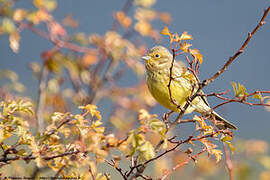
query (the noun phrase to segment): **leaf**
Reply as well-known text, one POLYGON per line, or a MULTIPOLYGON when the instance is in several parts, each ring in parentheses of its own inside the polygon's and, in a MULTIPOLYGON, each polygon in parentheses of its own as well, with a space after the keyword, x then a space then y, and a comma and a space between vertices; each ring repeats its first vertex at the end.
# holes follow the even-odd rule
POLYGON ((232 139, 232 137, 230 136, 223 136, 222 138, 221 136, 221 141, 224 142, 231 141, 232 139))
POLYGON ((132 23, 132 21, 130 17, 126 16, 126 15, 123 11, 119 11, 115 13, 114 16, 117 21, 125 28, 129 28, 132 23))
POLYGON ((1 31, 6 32, 4 33, 8 33, 10 34, 15 32, 16 31, 16 27, 14 23, 14 22, 7 18, 4 18, 1 25, 1 31))
POLYGON ((98 62, 97 54, 95 53, 90 52, 86 54, 82 57, 82 63, 84 67, 88 67, 94 64, 96 64, 97 60, 98 62))
POLYGON ((79 24, 77 20, 75 20, 72 16, 72 14, 68 14, 62 21, 62 23, 66 26, 74 28, 78 27, 79 24))
POLYGON ((151 117, 151 116, 148 111, 144 109, 140 109, 139 112, 138 118, 141 123, 141 124, 145 124, 147 120, 148 121, 151 117))
POLYGON ((211 154, 213 154, 214 155, 216 159, 216 163, 218 163, 222 158, 222 154, 223 154, 221 150, 217 149, 212 149, 210 153, 211 154))
POLYGON ((146 141, 143 145, 138 148, 139 153, 139 157, 141 161, 146 161, 155 157, 155 150, 152 144, 148 141, 146 141))
POLYGON ((232 82, 233 89, 235 94, 235 97, 242 97, 248 95, 248 92, 247 94, 246 90, 245 86, 240 84, 239 82, 238 85, 234 82, 232 82))
POLYGON ((27 10, 21 9, 16 9, 13 14, 13 20, 19 22, 23 21, 27 14, 28 13, 27 10))
POLYGON ((79 106, 79 109, 83 109, 90 113, 92 117, 96 116, 98 119, 99 121, 101 119, 101 115, 99 111, 97 110, 97 106, 92 104, 89 104, 85 106, 79 106))
POLYGON ((55 0, 34 0, 33 3, 36 7, 40 9, 44 8, 49 11, 52 11, 56 8, 57 4, 55 0))
POLYGON ((259 94, 255 94, 253 97, 253 98, 257 99, 261 100, 260 101, 264 99, 261 93, 257 93, 259 94))
POLYGON ((134 4, 137 6, 140 6, 145 8, 149 8, 156 3, 156 0, 134 0, 134 4))
POLYGON ((180 44, 180 49, 185 52, 189 52, 189 47, 190 47, 193 45, 188 43, 184 42, 180 44))
POLYGON ((14 53, 18 53, 19 49, 20 34, 16 31, 16 32, 11 33, 9 37, 10 48, 12 49, 14 53))
POLYGON ((171 22, 171 15, 170 14, 166 12, 161 12, 163 13, 159 13, 158 17, 159 15, 159 20, 160 18, 162 22, 166 24, 170 24, 171 22))
POLYGON ((152 119, 151 121, 150 119, 149 125, 152 131, 153 131, 161 135, 162 136, 164 136, 166 132, 166 127, 164 123, 158 119, 152 119))
POLYGON ((266 168, 270 170, 270 157, 268 156, 262 156, 261 158, 260 156, 259 162, 266 168))
POLYGON ((173 35, 170 31, 169 33, 169 30, 167 26, 165 26, 161 32, 160 33, 160 34, 167 35, 171 38, 169 39, 172 39, 173 35))
POLYGON ((151 35, 152 31, 152 27, 151 24, 146 21, 142 20, 139 21, 135 24, 134 29, 138 32, 143 36, 147 36, 151 35))
POLYGON ((233 155, 236 149, 235 148, 231 143, 232 142, 227 142, 229 141, 225 142, 228 146, 230 149, 232 153, 233 155))
POLYGON ((178 41, 185 40, 192 40, 193 39, 191 35, 190 36, 187 32, 183 32, 179 39, 178 40, 178 41))
POLYGON ((198 49, 189 49, 189 53, 195 58, 195 61, 199 61, 201 65, 203 62, 203 58, 202 53, 201 55, 198 49))

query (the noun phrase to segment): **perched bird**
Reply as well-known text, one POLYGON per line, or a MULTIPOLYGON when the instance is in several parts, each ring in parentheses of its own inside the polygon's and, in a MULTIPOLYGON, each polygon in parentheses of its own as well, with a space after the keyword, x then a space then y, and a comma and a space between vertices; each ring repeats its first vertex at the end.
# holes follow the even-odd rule
MULTIPOLYGON (((176 106, 179 105, 182 107, 186 104, 187 98, 191 96, 198 88, 198 84, 193 74, 186 70, 184 65, 174 61, 172 72, 172 78, 170 88, 171 91, 171 98, 169 94, 169 90, 168 86, 170 78, 170 69, 173 57, 169 50, 162 46, 156 46, 149 50, 146 56, 141 57, 145 60, 146 74, 146 80, 148 88, 152 95, 160 104, 169 109, 175 112, 180 112, 181 110, 176 106), (174 103, 170 100, 172 99, 176 102, 174 103)), ((200 113, 203 115, 212 115, 216 118, 209 119, 215 124, 218 129, 237 129, 237 127, 220 116, 216 112, 212 111, 205 97, 201 96, 197 96, 191 103, 187 109, 186 108, 185 115, 194 111, 200 113)))

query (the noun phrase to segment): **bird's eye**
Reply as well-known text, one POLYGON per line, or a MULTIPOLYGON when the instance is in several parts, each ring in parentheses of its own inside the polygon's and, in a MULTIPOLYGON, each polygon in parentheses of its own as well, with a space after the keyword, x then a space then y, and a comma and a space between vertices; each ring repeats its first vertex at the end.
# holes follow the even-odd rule
POLYGON ((158 58, 161 56, 159 54, 155 54, 155 57, 158 58))

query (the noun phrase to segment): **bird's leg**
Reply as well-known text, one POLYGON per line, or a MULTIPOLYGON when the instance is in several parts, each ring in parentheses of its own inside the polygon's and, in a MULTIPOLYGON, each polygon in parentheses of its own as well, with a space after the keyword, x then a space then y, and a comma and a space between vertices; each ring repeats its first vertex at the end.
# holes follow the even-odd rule
POLYGON ((169 111, 168 113, 164 113, 162 117, 163 120, 165 124, 167 129, 168 129, 172 122, 171 121, 169 116, 175 111, 169 111))

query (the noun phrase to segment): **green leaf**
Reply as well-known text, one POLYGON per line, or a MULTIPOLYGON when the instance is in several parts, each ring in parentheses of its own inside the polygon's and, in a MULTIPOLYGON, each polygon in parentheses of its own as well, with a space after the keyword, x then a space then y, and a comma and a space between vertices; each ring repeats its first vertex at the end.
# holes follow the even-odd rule
POLYGON ((1 29, 1 31, 5 32, 3 33, 8 33, 10 34, 14 32, 15 32, 16 28, 16 27, 13 21, 7 18, 4 18, 2 22, 1 29))
POLYGON ((143 145, 138 148, 139 154, 139 159, 142 161, 146 161, 155 157, 155 150, 152 144, 148 141, 146 141, 143 145))
POLYGON ((152 119, 151 121, 150 119, 149 125, 152 131, 153 131, 163 136, 164 136, 166 131, 166 127, 164 123, 158 119, 152 119))
POLYGON ((238 85, 234 82, 232 82, 233 89, 235 94, 235 97, 242 97, 248 95, 248 92, 247 94, 246 90, 245 86, 240 84, 239 82, 238 85))
POLYGON ((230 136, 223 136, 222 138, 221 136, 221 141, 224 142, 231 141, 232 139, 232 137, 230 136))
POLYGON ((236 149, 235 148, 231 143, 231 142, 226 141, 225 143, 227 144, 230 149, 232 153, 233 155, 236 149))

